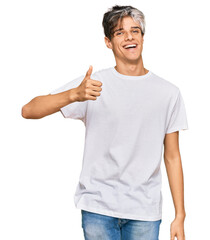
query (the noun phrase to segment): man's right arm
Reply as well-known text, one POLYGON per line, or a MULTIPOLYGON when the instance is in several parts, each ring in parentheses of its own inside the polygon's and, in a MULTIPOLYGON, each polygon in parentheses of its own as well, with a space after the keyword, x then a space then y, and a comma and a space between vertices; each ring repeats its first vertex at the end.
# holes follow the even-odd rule
POLYGON ((28 103, 22 107, 22 117, 23 117, 27 119, 39 119, 51 114, 58 112, 61 108, 67 105, 76 101, 76 88, 73 88, 66 91, 60 93, 49 95, 38 96, 34 98, 28 103))
POLYGON ((91 76, 93 68, 94 67, 90 66, 85 76, 85 77, 78 87, 69 89, 69 90, 60 93, 49 95, 38 96, 34 98, 28 103, 22 107, 22 116, 27 119, 39 119, 51 114, 57 112, 63 107, 74 102, 79 101, 79 102, 89 100, 96 100, 98 96, 100 96, 101 89, 102 83, 101 81, 91 79, 91 76))

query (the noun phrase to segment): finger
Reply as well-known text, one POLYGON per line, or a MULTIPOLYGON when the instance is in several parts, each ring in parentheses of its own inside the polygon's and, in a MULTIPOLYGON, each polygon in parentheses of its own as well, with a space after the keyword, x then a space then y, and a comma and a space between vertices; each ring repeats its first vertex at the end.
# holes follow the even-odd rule
POLYGON ((178 236, 177 234, 177 240, 185 240, 185 236, 183 234, 179 234, 178 236))
POLYGON ((175 240, 175 235, 171 233, 170 238, 170 240, 175 240))
POLYGON ((94 91, 102 91, 102 88, 97 86, 94 86, 94 85, 90 88, 94 91))
POLYGON ((90 77, 92 73, 93 68, 90 64, 88 71, 86 72, 86 76, 84 77, 89 78, 90 78, 90 77))
POLYGON ((89 93, 90 95, 95 96, 100 96, 101 94, 102 93, 92 90, 90 90, 89 93))
POLYGON ((98 81, 99 80, 89 79, 92 80, 91 83, 92 85, 101 87, 102 86, 102 82, 98 81))

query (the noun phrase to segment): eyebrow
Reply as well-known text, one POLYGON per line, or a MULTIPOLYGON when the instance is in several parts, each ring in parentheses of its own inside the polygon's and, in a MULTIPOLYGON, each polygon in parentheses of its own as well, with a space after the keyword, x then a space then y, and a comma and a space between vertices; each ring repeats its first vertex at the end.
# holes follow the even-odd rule
MULTIPOLYGON (((115 32, 123 30, 123 28, 120 28, 116 30, 112 33, 116 33, 115 32)), ((130 28, 133 28, 137 29, 137 28, 141 30, 141 28, 137 26, 134 26, 130 28)))

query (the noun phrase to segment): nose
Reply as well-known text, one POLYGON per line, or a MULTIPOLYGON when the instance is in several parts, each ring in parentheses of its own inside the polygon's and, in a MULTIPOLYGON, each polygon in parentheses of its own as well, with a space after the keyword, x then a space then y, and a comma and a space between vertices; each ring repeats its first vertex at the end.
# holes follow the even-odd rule
POLYGON ((131 33, 129 32, 128 31, 125 35, 125 39, 128 40, 126 39, 132 40, 133 38, 131 33))

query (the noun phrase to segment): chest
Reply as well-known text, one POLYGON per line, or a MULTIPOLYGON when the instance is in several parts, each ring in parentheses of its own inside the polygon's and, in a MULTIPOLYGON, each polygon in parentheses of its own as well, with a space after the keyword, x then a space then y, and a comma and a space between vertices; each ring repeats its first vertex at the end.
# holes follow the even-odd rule
POLYGON ((91 119, 98 123, 103 123, 115 125, 120 124, 124 124, 125 126, 131 124, 142 124, 155 122, 159 121, 163 121, 166 115, 167 109, 167 95, 160 91, 157 87, 142 83, 142 84, 131 85, 125 84, 118 84, 111 85, 107 84, 103 84, 103 88, 99 97, 94 101, 89 101, 88 114, 91 119))

